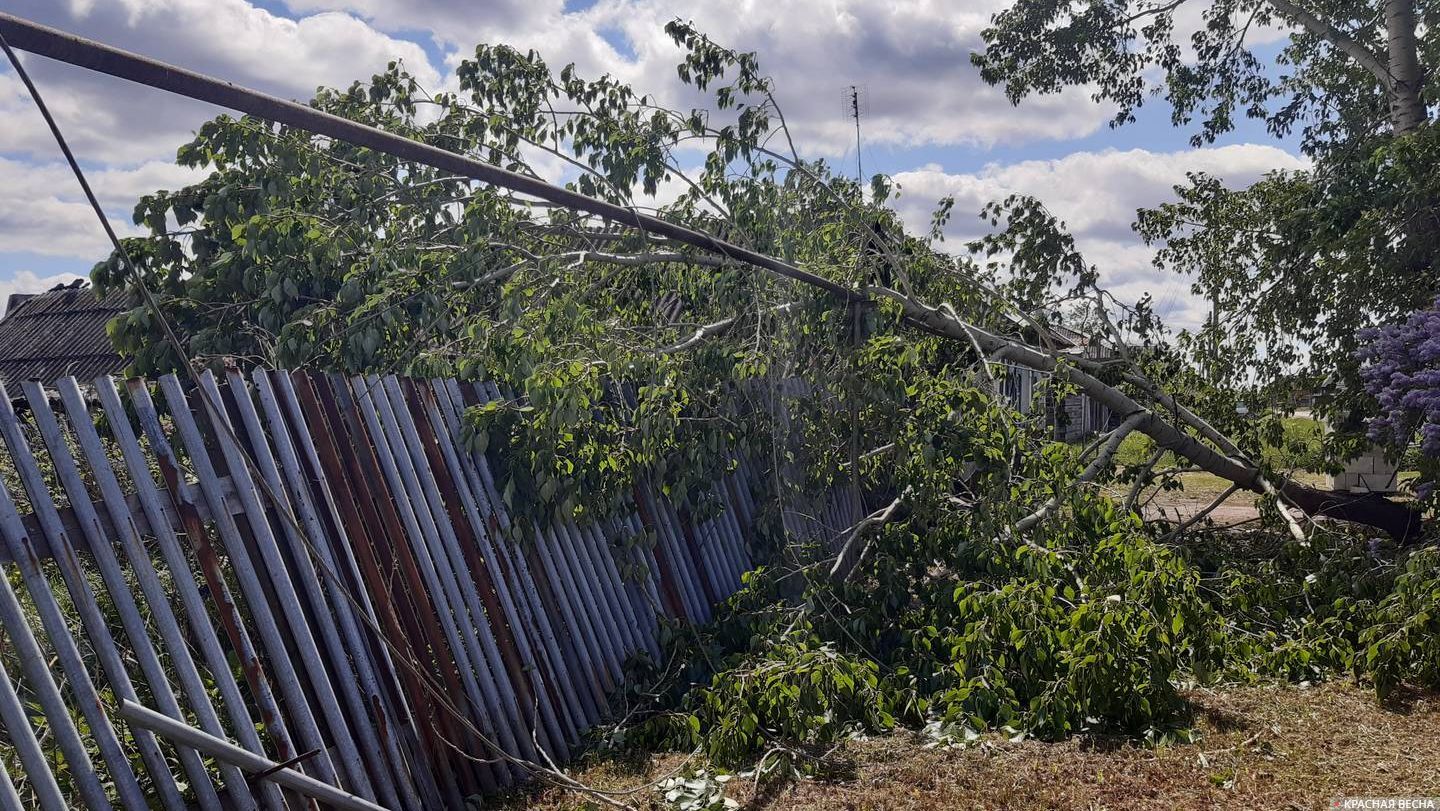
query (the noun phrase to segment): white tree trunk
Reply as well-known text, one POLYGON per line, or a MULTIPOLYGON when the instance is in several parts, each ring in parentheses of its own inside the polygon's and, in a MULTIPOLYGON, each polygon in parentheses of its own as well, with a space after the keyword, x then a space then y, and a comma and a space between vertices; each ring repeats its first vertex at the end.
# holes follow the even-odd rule
POLYGON ((1427 113, 1421 94, 1424 82, 1424 75, 1419 61, 1414 0, 1385 0, 1385 22, 1387 42, 1391 123, 1396 133, 1403 134, 1413 131, 1427 120, 1427 113))
POLYGON ((1369 44, 1357 40, 1336 25, 1323 19, 1293 0, 1268 0, 1270 6, 1285 18, 1326 41, 1348 56, 1369 73, 1384 87, 1390 102, 1390 118, 1393 129, 1398 135, 1411 132, 1428 119, 1421 93, 1425 77, 1419 61, 1414 0, 1385 0, 1384 12, 1387 46, 1385 55, 1377 54, 1369 44))

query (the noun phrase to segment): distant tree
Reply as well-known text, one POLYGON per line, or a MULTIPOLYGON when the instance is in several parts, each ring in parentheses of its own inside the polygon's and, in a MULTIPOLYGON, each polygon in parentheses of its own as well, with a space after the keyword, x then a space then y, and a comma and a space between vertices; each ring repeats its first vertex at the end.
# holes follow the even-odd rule
POLYGON ((1298 367, 1345 395, 1321 404, 1334 415, 1373 408, 1358 386, 1356 357, 1359 329, 1399 321, 1434 299, 1439 276, 1434 261, 1440 229, 1440 186, 1433 168, 1440 155, 1440 139, 1429 119, 1435 91, 1427 79, 1440 59, 1430 4, 1411 0, 1082 0, 1019 0, 997 15, 984 33, 986 48, 972 58, 987 81, 1002 86, 1013 102, 1070 87, 1088 89, 1096 100, 1116 105, 1115 127, 1132 122, 1143 104, 1157 97, 1168 104, 1173 125, 1194 128, 1192 142, 1200 146, 1233 129, 1240 117, 1261 120, 1275 138, 1295 138, 1312 165, 1303 171, 1272 172, 1248 188, 1229 188, 1218 178, 1197 172, 1176 189, 1177 200, 1140 213, 1135 227, 1143 239, 1159 247, 1156 266, 1195 276, 1195 291, 1218 303, 1233 363, 1267 381, 1278 381, 1298 367), (1250 41, 1262 26, 1287 31, 1284 44, 1255 46, 1250 41))

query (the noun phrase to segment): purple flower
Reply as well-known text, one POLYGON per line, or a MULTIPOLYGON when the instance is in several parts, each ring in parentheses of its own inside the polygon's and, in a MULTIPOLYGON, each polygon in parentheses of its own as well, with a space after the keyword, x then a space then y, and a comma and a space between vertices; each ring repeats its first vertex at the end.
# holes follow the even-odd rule
MULTIPOLYGON (((1375 397, 1380 407, 1379 413, 1368 421, 1367 434, 1371 440, 1402 451, 1418 439, 1421 453, 1440 460, 1440 299, 1433 308, 1412 314, 1404 323, 1363 330, 1358 334, 1363 344, 1357 355, 1362 362, 1361 378, 1368 393, 1375 397)), ((1435 481, 1420 482, 1417 492, 1423 500, 1433 492, 1435 481)))

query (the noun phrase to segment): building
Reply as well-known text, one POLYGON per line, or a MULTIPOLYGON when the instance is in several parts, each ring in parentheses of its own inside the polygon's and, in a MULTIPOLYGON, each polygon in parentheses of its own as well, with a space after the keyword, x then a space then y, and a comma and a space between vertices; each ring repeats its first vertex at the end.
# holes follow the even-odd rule
MULTIPOLYGON (((1056 440, 1075 441, 1115 427, 1111 410, 1082 391, 1070 394, 1057 403, 1048 391, 1042 401, 1036 399, 1036 392, 1050 374, 1006 361, 1000 382, 1002 395, 1021 413, 1028 414, 1038 408, 1044 408, 1048 419, 1054 427, 1056 440)), ((1026 335, 1027 340, 1066 355, 1101 360, 1115 356, 1114 347, 1103 341, 1057 325, 1049 325, 1042 341, 1034 334, 1026 335)), ((1033 327, 1026 332, 1034 333, 1033 327)))
POLYGON ((0 322, 0 379, 13 395, 22 381, 37 380, 48 383, 66 375, 86 380, 100 375, 121 373, 129 363, 113 349, 105 327, 112 318, 128 309, 126 295, 122 290, 100 298, 84 279, 68 285, 61 285, 41 294, 11 294, 0 322))

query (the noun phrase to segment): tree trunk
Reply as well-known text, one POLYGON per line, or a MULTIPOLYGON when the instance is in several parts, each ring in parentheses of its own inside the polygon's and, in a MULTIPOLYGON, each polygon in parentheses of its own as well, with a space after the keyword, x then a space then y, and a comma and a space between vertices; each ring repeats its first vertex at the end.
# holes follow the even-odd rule
POLYGON ((1268 0, 1270 6, 1287 19, 1328 42, 1373 76, 1386 91, 1390 104, 1390 120, 1395 134, 1404 134, 1414 130, 1428 119, 1422 95, 1425 76, 1419 60, 1414 0, 1385 0, 1384 13, 1387 47, 1383 60, 1370 45, 1357 40, 1336 25, 1323 19, 1292 0, 1268 0))
POLYGON ((1280 493, 1311 517, 1325 517, 1372 526, 1385 532, 1402 544, 1421 537, 1422 523, 1420 512, 1412 507, 1392 501, 1376 493, 1357 494, 1339 491, 1320 490, 1287 480, 1280 485, 1280 493))
POLYGON ((1428 119, 1422 95, 1424 76, 1418 57, 1417 26, 1413 0, 1385 0, 1385 23, 1387 42, 1391 123, 1396 134, 1412 132, 1428 119))

